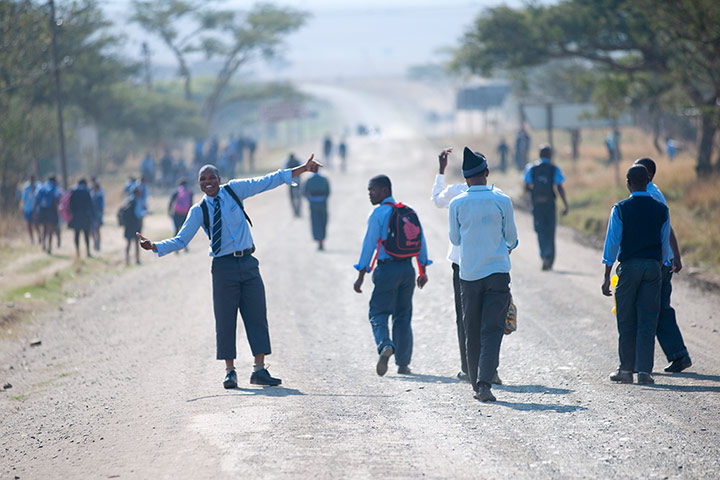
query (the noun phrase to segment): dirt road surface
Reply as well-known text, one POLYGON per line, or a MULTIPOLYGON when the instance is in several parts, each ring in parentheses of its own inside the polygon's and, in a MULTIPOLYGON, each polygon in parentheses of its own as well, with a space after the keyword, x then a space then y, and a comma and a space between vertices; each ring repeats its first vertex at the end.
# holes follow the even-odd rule
MULTIPOLYGON (((516 212, 521 246, 512 254, 512 290, 519 309, 519 330, 504 339, 499 373, 506 384, 494 389, 499 402, 484 405, 473 399, 470 385, 455 380, 459 365, 455 331, 450 267, 447 261, 447 211, 436 209, 429 200, 438 146, 423 138, 403 109, 385 99, 333 87, 311 86, 306 88, 335 102, 351 124, 359 120, 383 127, 382 137, 351 137, 349 172, 328 171, 333 188, 327 251, 317 252, 311 240, 307 210, 301 219, 292 218, 286 186, 246 201, 268 297, 270 329, 274 352, 268 359, 271 373, 284 379, 281 387, 265 388, 249 385, 251 358, 242 329, 238 331, 240 388, 229 391, 222 389, 223 365, 214 359, 214 333, 207 240, 199 233, 189 252, 160 259, 146 252, 142 267, 104 278, 87 295, 32 323, 19 335, 0 343, 0 380, 14 386, 0 394, 0 477, 5 478, 514 478, 720 478, 720 297, 694 289, 677 278, 673 299, 695 365, 686 374, 662 374, 665 358, 656 350, 656 386, 614 385, 607 378, 617 363, 617 339, 611 300, 602 296, 600 252, 577 243, 569 231, 559 230, 556 270, 542 273, 529 214, 516 212), (368 277, 362 295, 353 292, 354 270, 370 206, 367 196, 367 179, 382 172, 393 179, 395 197, 416 207, 423 222, 434 265, 429 268, 430 284, 415 293, 413 376, 399 376, 392 367, 382 379, 374 373, 376 355, 366 311, 372 285, 368 277), (42 346, 30 347, 31 338, 41 338, 42 346)), ((491 179, 508 192, 517 190, 518 177, 491 174, 491 179)), ((459 170, 459 154, 449 168, 459 170)))

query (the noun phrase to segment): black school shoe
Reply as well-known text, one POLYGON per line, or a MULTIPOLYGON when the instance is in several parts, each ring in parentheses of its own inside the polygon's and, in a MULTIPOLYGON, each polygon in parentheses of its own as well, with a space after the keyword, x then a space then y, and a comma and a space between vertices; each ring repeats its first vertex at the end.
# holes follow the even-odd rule
POLYGON ((614 382, 617 382, 625 384, 633 384, 633 372, 618 370, 609 376, 610 380, 614 382))
POLYGON ((250 384, 269 386, 277 386, 281 384, 281 379, 272 377, 269 373, 267 369, 263 368, 263 369, 253 372, 250 378, 250 384))
POLYGON ((492 402, 496 401, 496 397, 492 394, 491 390, 490 385, 484 384, 479 384, 478 391, 474 394, 474 398, 482 402, 488 402, 488 401, 492 402))
POLYGON ((669 365, 664 368, 664 371, 670 373, 679 373, 693 365, 689 356, 685 356, 685 357, 678 359, 672 361, 669 365))
POLYGON ((237 388, 237 378, 236 371, 234 370, 229 370, 231 371, 227 371, 225 378, 223 382, 223 385, 225 389, 232 389, 237 388))

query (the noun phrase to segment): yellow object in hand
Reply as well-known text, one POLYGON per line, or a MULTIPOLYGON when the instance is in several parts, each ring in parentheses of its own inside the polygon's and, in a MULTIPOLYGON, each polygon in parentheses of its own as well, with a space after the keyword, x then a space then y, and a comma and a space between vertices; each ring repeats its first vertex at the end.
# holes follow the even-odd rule
POLYGON ((614 304, 612 309, 612 313, 617 314, 616 309, 616 307, 615 292, 618 281, 618 275, 613 275, 611 278, 611 289, 613 293, 614 304))

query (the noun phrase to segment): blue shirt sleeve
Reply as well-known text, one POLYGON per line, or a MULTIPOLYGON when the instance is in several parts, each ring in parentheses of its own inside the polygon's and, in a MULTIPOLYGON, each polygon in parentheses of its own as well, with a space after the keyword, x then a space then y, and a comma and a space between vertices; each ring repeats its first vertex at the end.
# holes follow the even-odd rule
POLYGON ((670 245, 670 235, 671 229, 670 225, 669 212, 668 213, 667 218, 661 229, 662 255, 662 259, 673 259, 673 254, 670 245))
POLYGON ((503 224, 502 229, 507 248, 511 250, 516 248, 519 243, 517 231, 514 219, 514 212, 511 201, 508 196, 506 203, 505 201, 503 207, 503 224))
POLYGON ((362 245, 360 257, 358 263, 353 267, 359 271, 364 268, 368 273, 371 271, 370 264, 374 252, 377 247, 378 242, 381 238, 381 219, 382 217, 380 208, 376 208, 370 215, 368 218, 368 223, 366 233, 362 245))
POLYGON ((283 184, 292 184, 292 172, 288 169, 283 169, 261 177, 256 177, 248 179, 236 180, 231 180, 228 184, 238 196, 242 199, 250 197, 268 190, 273 189, 283 184))
POLYGON ((197 232, 202 225, 202 213, 201 208, 198 203, 190 209, 186 219, 176 236, 156 243, 157 252, 160 257, 181 249, 186 248, 197 232))
POLYGON ((422 243, 420 252, 418 256, 418 261, 421 266, 427 266, 432 264, 432 261, 428 259, 427 245, 426 240, 424 235, 424 231, 421 226, 421 239, 422 243))
POLYGON ((457 218, 459 202, 454 201, 450 203, 449 210, 449 238, 451 243, 456 246, 459 246, 461 242, 460 229, 460 225, 457 218))
POLYGON ((565 179, 565 178, 560 168, 561 167, 555 166, 555 172, 553 182, 554 180, 554 184, 559 185, 563 183, 565 179))
POLYGON ((623 229, 622 221, 620 219, 617 204, 612 209, 608 224, 603 254, 603 263, 607 265, 612 266, 616 260, 621 242, 623 229))
POLYGON ((524 177, 524 182, 529 184, 532 183, 532 179, 531 170, 533 166, 531 163, 528 163, 525 168, 524 177))

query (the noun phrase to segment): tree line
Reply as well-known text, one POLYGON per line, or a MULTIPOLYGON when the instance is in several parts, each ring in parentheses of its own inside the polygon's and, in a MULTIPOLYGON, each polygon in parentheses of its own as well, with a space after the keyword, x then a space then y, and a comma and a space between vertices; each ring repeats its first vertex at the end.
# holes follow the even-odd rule
POLYGON ((699 119, 696 173, 703 175, 720 170, 720 154, 713 163, 713 155, 718 150, 715 138, 720 128, 720 2, 712 0, 563 0, 553 5, 530 4, 519 8, 500 6, 484 10, 465 33, 453 59, 453 69, 487 75, 503 72, 516 80, 527 80, 528 72, 536 72, 539 67, 553 66, 554 74, 546 79, 551 82, 569 78, 575 93, 588 92, 602 114, 616 117, 624 111, 642 108, 656 120, 667 111, 699 119))
MULTIPOLYGON (((51 47, 53 29, 56 35, 64 121, 70 126, 68 137, 74 136, 73 126, 92 125, 97 129, 100 153, 118 164, 133 150, 173 139, 206 136, 219 107, 242 96, 231 83, 243 65, 256 58, 270 59, 279 53, 285 36, 301 27, 307 15, 300 11, 263 4, 244 10, 221 9, 221 2, 179 1, 133 1, 132 20, 173 50, 184 87, 181 95, 171 88, 150 85, 144 78, 146 64, 123 57, 120 52, 126 38, 115 30, 96 0, 59 1, 53 26, 49 3, 29 0, 0 0, 0 142, 0 209, 5 211, 15 204, 15 186, 31 172, 42 175, 55 169, 58 152, 58 136, 51 47), (192 66, 189 58, 193 53, 220 65, 211 84, 194 91, 192 66), (178 30, 178 23, 188 32, 178 30)), ((270 95, 288 88, 275 87, 266 89, 270 95)), ((261 96, 264 90, 255 88, 252 94, 261 96)))

